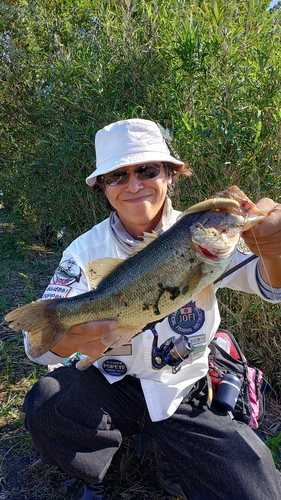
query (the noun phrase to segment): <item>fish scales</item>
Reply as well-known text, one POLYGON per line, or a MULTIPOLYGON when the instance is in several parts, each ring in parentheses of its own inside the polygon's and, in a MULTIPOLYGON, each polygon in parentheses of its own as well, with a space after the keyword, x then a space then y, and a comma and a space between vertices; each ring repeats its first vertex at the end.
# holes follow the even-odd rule
POLYGON ((75 319, 80 322, 109 319, 118 319, 120 325, 129 325, 134 326, 143 325, 166 316, 187 302, 205 286, 203 277, 211 274, 214 281, 229 263, 229 259, 224 261, 220 266, 217 262, 209 262, 199 261, 196 257, 196 250, 190 238, 190 227, 198 220, 202 219, 201 213, 181 218, 176 225, 172 227, 143 250, 134 256, 126 260, 101 282, 94 292, 88 292, 70 300, 65 309, 65 299, 61 299, 57 306, 61 319, 68 318, 72 301, 76 303, 76 310, 75 319))
MULTIPOLYGON (((198 267, 204 267, 204 263, 198 261, 195 256, 195 250, 191 244, 190 238, 186 237, 192 224, 199 218, 201 214, 196 214, 182 219, 174 226, 140 252, 126 260, 98 285, 94 292, 88 292, 79 296, 68 299, 67 304, 64 299, 59 299, 56 305, 60 319, 68 321, 72 316, 71 311, 71 302, 76 303, 76 319, 79 323, 93 320, 118 319, 120 325, 127 325, 136 326, 147 323, 165 316, 177 308, 177 304, 184 302, 189 298, 188 285, 198 267), (157 305, 161 298, 161 311, 157 305)), ((216 277, 220 275, 219 269, 216 277)), ((203 269, 199 274, 203 274, 203 269)))

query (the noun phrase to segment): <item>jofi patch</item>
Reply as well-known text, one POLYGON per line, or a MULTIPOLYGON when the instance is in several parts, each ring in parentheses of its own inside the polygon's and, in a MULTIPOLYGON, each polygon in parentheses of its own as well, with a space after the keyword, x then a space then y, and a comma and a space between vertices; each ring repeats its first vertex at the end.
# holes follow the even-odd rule
POLYGON ((53 278, 43 294, 42 299, 66 298, 72 288, 70 285, 75 282, 79 282, 82 273, 81 269, 74 260, 71 258, 60 263, 54 274, 53 278))
POLYGON ((169 316, 168 319, 170 327, 177 333, 183 335, 191 335, 198 331, 203 325, 205 321, 205 314, 203 310, 196 307, 195 302, 190 302, 169 316))
POLYGON ((107 359, 102 363, 102 367, 105 372, 109 375, 118 377, 126 375, 127 369, 126 365, 122 361, 114 359, 107 359))

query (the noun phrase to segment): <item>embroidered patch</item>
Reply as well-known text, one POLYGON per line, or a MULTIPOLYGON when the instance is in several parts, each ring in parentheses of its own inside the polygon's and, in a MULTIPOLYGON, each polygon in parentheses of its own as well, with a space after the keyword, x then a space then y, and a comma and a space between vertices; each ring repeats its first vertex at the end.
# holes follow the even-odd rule
POLYGON ((70 258, 71 259, 61 262, 56 270, 50 284, 54 284, 64 286, 68 286, 75 282, 79 282, 81 277, 82 272, 80 267, 76 264, 75 260, 70 258))
POLYGON ((193 334, 201 328, 205 321, 205 314, 203 310, 196 307, 195 302, 190 302, 169 316, 168 319, 170 327, 177 333, 180 334, 189 335, 193 334))
POLYGON ((122 376, 126 374, 127 370, 126 364, 122 362, 122 361, 114 359, 108 359, 103 362, 102 367, 105 372, 110 375, 115 376, 122 376))
POLYGON ((73 287, 66 286, 62 286, 54 284, 49 284, 44 293, 42 297, 43 300, 47 299, 66 298, 72 288, 73 287))

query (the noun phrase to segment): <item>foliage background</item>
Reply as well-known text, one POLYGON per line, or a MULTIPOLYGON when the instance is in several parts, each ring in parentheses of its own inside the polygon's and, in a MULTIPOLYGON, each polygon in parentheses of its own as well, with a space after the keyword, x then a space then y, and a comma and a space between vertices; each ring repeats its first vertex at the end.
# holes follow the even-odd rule
POLYGON ((235 182, 254 198, 265 195, 280 198, 280 125, 281 121, 280 90, 280 10, 268 11, 269 2, 253 0, 233 1, 170 0, 166 1, 125 0, 115 1, 78 0, 74 6, 72 1, 22 1, 1 2, 2 12, 0 28, 1 88, 0 92, 1 148, 0 186, 5 206, 10 207, 14 215, 40 235, 45 230, 64 230, 67 242, 105 216, 104 209, 85 186, 85 177, 94 169, 94 134, 98 129, 115 120, 138 116, 155 120, 172 134, 174 147, 181 158, 189 162, 195 173, 192 183, 181 181, 176 203, 183 207, 235 182))
MULTIPOLYGON (((23 270, 28 289, 36 286, 26 260, 31 247, 36 243, 56 252, 57 233, 63 230, 60 250, 79 234, 107 216, 102 202, 88 190, 84 180, 95 167, 94 136, 96 131, 112 121, 132 117, 140 117, 156 120, 172 137, 171 148, 193 168, 193 178, 179 180, 174 197, 175 206, 182 209, 232 184, 237 184, 253 201, 266 195, 281 203, 281 102, 280 81, 281 53, 280 2, 270 10, 268 0, 129 0, 76 0, 11 0, 0 3, 0 60, 1 64, 0 117, 0 199, 4 207, 0 212, 1 227, 5 229, 5 253, 1 255, 4 268, 8 266, 7 255, 12 255, 23 262, 23 269, 14 271, 21 282, 23 270)), ((239 339, 250 361, 263 369, 278 396, 281 388, 280 307, 266 304, 256 297, 225 290, 219 293, 223 327, 231 329, 239 339)), ((0 305, 2 314, 18 304, 1 292, 0 305)), ((27 292, 18 299, 20 304, 31 300, 27 292)))

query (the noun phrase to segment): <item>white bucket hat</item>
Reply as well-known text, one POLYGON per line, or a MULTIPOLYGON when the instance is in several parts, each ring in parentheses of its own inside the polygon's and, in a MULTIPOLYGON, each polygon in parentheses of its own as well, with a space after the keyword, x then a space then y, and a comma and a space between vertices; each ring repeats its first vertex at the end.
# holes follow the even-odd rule
POLYGON ((96 182, 97 176, 113 171, 121 167, 140 164, 150 162, 168 162, 177 165, 185 165, 182 161, 172 157, 164 139, 156 123, 148 120, 135 118, 116 122, 106 126, 97 132, 95 138, 96 160, 96 168, 92 174, 86 178, 86 182, 89 186, 93 186, 96 182))

